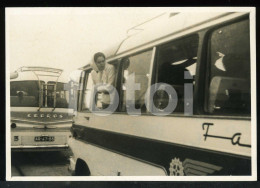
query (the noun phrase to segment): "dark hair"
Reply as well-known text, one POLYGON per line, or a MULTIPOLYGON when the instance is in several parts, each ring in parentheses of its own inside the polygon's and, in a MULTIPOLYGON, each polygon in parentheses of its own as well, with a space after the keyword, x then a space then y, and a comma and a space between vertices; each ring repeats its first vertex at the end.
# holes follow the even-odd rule
POLYGON ((102 52, 98 52, 94 54, 94 62, 96 62, 98 57, 102 56, 102 58, 103 56, 105 60, 105 56, 102 52))
POLYGON ((127 57, 125 57, 121 59, 121 63, 122 62, 125 64, 123 65, 125 70, 128 69, 128 68, 130 64, 129 58, 127 57))

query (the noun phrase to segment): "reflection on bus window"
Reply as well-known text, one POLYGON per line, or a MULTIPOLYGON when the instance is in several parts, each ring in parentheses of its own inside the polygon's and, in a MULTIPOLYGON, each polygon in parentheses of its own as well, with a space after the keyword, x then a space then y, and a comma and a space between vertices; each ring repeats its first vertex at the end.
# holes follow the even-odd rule
MULTIPOLYGON (((194 88, 195 81, 194 77, 196 73, 197 58, 197 54, 199 38, 198 35, 192 35, 166 44, 159 47, 158 51, 158 57, 157 61, 158 67, 157 83, 165 83, 170 85, 174 88, 177 93, 178 99, 177 106, 173 112, 184 112, 184 83, 192 83, 194 88), (187 74, 189 79, 185 79, 184 74, 187 74)), ((167 93, 160 89, 154 96, 153 101, 156 108, 163 110, 167 106, 169 101, 169 97, 167 93)))
POLYGON ((86 86, 85 87, 83 95, 83 99, 82 110, 90 110, 91 98, 91 94, 93 87, 93 80, 91 75, 89 72, 88 76, 85 77, 86 80, 85 81, 86 86))
POLYGON ((249 25, 249 20, 245 20, 240 22, 236 23, 220 28, 212 32, 210 39, 210 56, 211 54, 210 63, 210 73, 208 104, 207 108, 208 112, 216 114, 250 114, 251 105, 250 107, 251 100, 250 95, 250 60, 249 25))
POLYGON ((129 83, 130 77, 132 77, 135 73, 135 80, 134 80, 136 84, 140 84, 140 90, 135 90, 135 92, 134 96, 130 96, 128 100, 130 100, 129 103, 135 104, 135 108, 137 109, 141 109, 142 113, 146 111, 145 102, 145 96, 148 86, 149 75, 151 60, 152 54, 152 50, 150 50, 136 55, 125 58, 124 57, 121 61, 123 69, 122 70, 122 98, 121 96, 122 111, 126 111, 127 106, 126 97, 126 90, 134 90, 134 88, 129 83))

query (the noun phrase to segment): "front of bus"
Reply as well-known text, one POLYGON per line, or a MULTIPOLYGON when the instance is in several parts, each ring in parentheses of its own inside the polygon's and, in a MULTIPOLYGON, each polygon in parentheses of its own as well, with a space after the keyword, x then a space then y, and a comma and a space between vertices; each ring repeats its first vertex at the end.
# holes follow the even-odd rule
POLYGON ((11 121, 11 147, 12 151, 59 151, 68 149, 68 138, 70 134, 70 128, 72 124, 73 107, 69 101, 70 97, 68 84, 60 81, 60 76, 63 70, 44 67, 21 67, 16 76, 11 77, 10 87, 11 121))

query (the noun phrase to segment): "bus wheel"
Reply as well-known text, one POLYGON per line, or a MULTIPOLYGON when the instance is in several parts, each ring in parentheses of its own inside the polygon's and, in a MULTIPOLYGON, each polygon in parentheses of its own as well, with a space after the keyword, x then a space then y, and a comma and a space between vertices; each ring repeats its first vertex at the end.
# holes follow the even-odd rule
POLYGON ((75 176, 90 176, 90 171, 87 164, 82 160, 80 159, 78 159, 76 165, 75 172, 75 176))

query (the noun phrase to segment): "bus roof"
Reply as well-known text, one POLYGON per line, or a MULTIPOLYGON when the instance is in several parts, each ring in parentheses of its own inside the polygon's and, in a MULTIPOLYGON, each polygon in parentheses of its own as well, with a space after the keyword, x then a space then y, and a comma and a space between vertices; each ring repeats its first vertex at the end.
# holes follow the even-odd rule
MULTIPOLYGON (((155 18, 131 28, 127 31, 135 31, 135 32, 119 43, 103 51, 106 56, 108 61, 115 58, 125 54, 132 51, 136 49, 142 48, 146 49, 158 44, 163 43, 163 41, 169 37, 176 36, 181 33, 188 34, 187 31, 190 32, 195 28, 198 30, 203 29, 208 26, 210 26, 206 24, 214 24, 214 21, 218 19, 225 18, 229 19, 248 14, 247 12, 193 12, 184 12, 180 13, 165 13, 158 16, 155 18)), ((89 63, 87 65, 81 68, 81 69, 85 70, 90 68, 89 63)))
POLYGON ((197 29, 203 29, 206 27, 201 25, 211 22, 212 24, 216 19, 234 14, 236 13, 231 12, 200 12, 202 13, 194 12, 185 12, 177 14, 168 13, 170 14, 165 14, 150 22, 144 24, 137 27, 138 32, 124 40, 124 41, 120 46, 118 50, 114 55, 118 55, 139 47, 147 46, 152 43, 160 40, 164 38, 178 34, 182 32, 183 33, 193 28, 197 27, 197 29))
POLYGON ((60 74, 64 71, 61 69, 47 67, 33 66, 24 66, 20 68, 17 70, 21 72, 30 71, 35 71, 48 72, 60 74))
POLYGON ((31 66, 22 66, 24 67, 20 67, 16 72, 17 74, 17 78, 10 79, 13 81, 32 80, 37 80, 54 81, 63 82, 67 82, 65 78, 61 77, 61 75, 63 72, 63 70, 61 69, 53 68, 49 67, 31 66))

